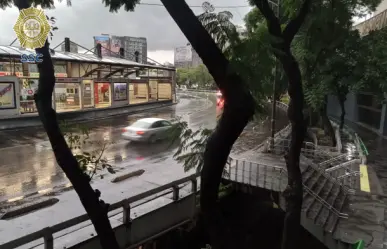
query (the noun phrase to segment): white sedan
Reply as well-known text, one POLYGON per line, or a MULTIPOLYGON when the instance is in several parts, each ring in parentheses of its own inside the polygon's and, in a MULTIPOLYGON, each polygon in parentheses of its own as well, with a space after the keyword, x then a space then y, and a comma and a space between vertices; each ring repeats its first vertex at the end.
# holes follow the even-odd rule
POLYGON ((124 139, 131 141, 148 142, 153 143, 160 140, 167 138, 170 131, 172 127, 172 123, 164 119, 156 118, 143 118, 145 119, 140 119, 135 122, 129 126, 124 128, 122 135, 124 139))

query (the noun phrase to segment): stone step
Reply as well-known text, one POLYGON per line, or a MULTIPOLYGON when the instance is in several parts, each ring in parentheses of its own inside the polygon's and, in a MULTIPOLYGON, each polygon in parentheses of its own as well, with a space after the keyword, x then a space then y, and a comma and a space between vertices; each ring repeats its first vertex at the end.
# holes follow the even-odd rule
MULTIPOLYGON (((342 211, 339 209, 337 209, 338 204, 345 201, 345 198, 342 197, 346 195, 340 186, 336 185, 335 185, 333 189, 330 193, 331 193, 326 200, 326 202, 334 208, 335 208, 339 211, 342 211)), ((325 227, 327 222, 330 215, 337 216, 332 211, 326 207, 324 207, 320 215, 317 220, 316 224, 321 225, 319 226, 325 227)))
MULTIPOLYGON (((322 174, 321 174, 318 179, 316 183, 310 189, 314 194, 322 198, 321 193, 326 186, 327 183, 329 182, 327 178, 322 174)), ((313 204, 320 201, 316 200, 315 198, 314 201, 310 202, 305 204, 305 211, 308 212, 313 204)), ((306 192, 308 191, 304 191, 304 193, 306 192)), ((308 194, 310 195, 309 192, 308 194)), ((313 195, 312 197, 314 198, 313 195)))
MULTIPOLYGON (((331 212, 326 223, 325 227, 325 231, 332 233, 336 227, 339 219, 341 218, 337 215, 332 213, 331 212)), ((343 194, 337 198, 333 206, 338 210, 341 212, 343 209, 346 202, 346 200, 348 196, 347 194, 343 194)))
POLYGON ((307 166, 305 170, 302 173, 303 180, 304 184, 305 184, 305 183, 312 175, 315 171, 311 166, 307 166))
MULTIPOLYGON (((307 212, 307 217, 313 220, 313 221, 315 224, 317 219, 321 213, 322 209, 325 207, 323 203, 319 201, 315 200, 312 205, 308 213, 307 212)), ((332 181, 327 181, 319 194, 319 195, 322 199, 327 200, 329 196, 329 195, 333 194, 331 192, 333 189, 335 185, 336 184, 332 181)))
POLYGON ((308 171, 306 175, 305 173, 305 178, 303 178, 303 182, 305 186, 309 187, 312 186, 317 179, 320 174, 321 174, 320 172, 316 170, 311 167, 310 166, 309 172, 310 170, 310 174, 308 171))

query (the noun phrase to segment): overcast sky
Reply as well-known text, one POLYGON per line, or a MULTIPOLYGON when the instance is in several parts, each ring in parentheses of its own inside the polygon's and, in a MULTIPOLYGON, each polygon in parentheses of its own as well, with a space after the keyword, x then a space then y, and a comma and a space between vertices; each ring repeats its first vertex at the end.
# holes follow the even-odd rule
MULTIPOLYGON (((169 15, 163 6, 158 6, 138 5, 134 12, 126 12, 123 10, 116 13, 110 13, 100 0, 72 0, 72 7, 67 7, 65 1, 56 4, 55 10, 46 10, 45 13, 49 16, 54 16, 58 19, 56 25, 60 29, 55 32, 51 47, 55 46, 64 40, 64 37, 68 37, 73 41, 88 48, 93 47, 93 36, 98 35, 102 33, 123 36, 131 36, 146 37, 148 44, 148 57, 162 63, 167 61, 173 63, 173 48, 179 46, 185 45, 187 41, 185 37, 169 15)), ((16 38, 13 27, 18 15, 18 10, 15 8, 9 8, 5 10, 0 10, 0 44, 4 45, 8 45, 16 38)), ((251 7, 240 7, 238 8, 226 8, 234 14, 234 24, 243 24, 242 20, 251 7)), ((212 0, 211 2, 215 7, 220 6, 248 6, 247 0, 212 0)), ((204 0, 185 0, 190 6, 201 6, 204 0)), ((141 3, 161 4, 160 0, 142 0, 141 3)), ((192 7, 193 11, 197 14, 201 13, 203 9, 192 7)), ((215 11, 221 11, 226 9, 218 8, 215 11)))

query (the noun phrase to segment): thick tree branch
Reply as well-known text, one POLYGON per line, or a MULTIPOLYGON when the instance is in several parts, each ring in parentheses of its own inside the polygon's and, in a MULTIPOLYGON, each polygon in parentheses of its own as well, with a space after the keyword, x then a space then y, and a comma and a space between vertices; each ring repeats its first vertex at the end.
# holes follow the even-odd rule
POLYGON ((202 25, 190 8, 184 0, 161 0, 161 1, 169 13, 181 30, 197 53, 199 54, 202 60, 217 83, 219 88, 223 89, 226 75, 223 73, 229 71, 229 63, 210 35, 202 25))
POLYGON ((293 39, 299 30, 303 23, 309 11, 309 7, 311 0, 305 0, 301 7, 301 8, 297 16, 288 23, 283 32, 283 36, 284 40, 285 43, 290 45, 293 39))
MULTIPOLYGON (((36 48, 36 53, 42 54, 42 62, 38 64, 39 74, 39 78, 38 91, 34 97, 38 113, 48 137, 58 164, 66 175, 70 181, 78 195, 80 200, 92 222, 99 237, 101 245, 103 249, 119 249, 119 246, 107 215, 109 206, 99 199, 101 194, 98 190, 94 191, 90 185, 88 177, 80 168, 76 159, 73 155, 59 127, 55 110, 52 107, 52 94, 54 90, 56 79, 55 81, 54 66, 50 54, 48 41, 46 40, 45 45, 41 48, 36 48)), ((15 4, 20 10, 30 7, 28 0, 15 0, 15 4)))
POLYGON ((267 22, 267 24, 268 30, 270 34, 277 37, 281 37, 282 33, 279 19, 275 14, 269 4, 268 0, 254 0, 255 5, 256 5, 262 14, 265 18, 267 22))

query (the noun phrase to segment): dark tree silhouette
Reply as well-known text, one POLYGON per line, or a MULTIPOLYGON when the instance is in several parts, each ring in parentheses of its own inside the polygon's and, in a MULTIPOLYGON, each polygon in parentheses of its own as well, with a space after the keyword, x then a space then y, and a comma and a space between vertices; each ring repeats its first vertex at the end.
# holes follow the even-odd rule
POLYGON ((304 119, 303 113, 304 105, 304 99, 301 74, 298 63, 292 53, 290 47, 291 43, 304 21, 308 13, 309 9, 310 0, 305 0, 295 18, 290 20, 282 31, 280 21, 275 15, 269 4, 268 0, 253 0, 253 1, 267 21, 267 25, 269 33, 272 37, 271 45, 275 55, 282 65, 285 73, 288 79, 288 90, 290 101, 288 111, 288 117, 292 125, 291 134, 291 141, 289 150, 286 156, 286 163, 288 174, 288 185, 284 193, 287 203, 282 240, 282 249, 295 249, 300 247, 299 235, 299 231, 303 193, 302 177, 299 165, 301 148, 303 143, 307 128, 307 124, 304 119))
POLYGON ((209 138, 204 155, 204 162, 201 174, 201 193, 200 197, 201 211, 203 219, 207 224, 212 239, 212 246, 215 248, 223 248, 222 242, 224 242, 222 228, 219 224, 221 220, 218 216, 217 203, 219 186, 223 170, 232 147, 235 142, 254 113, 254 100, 246 86, 236 71, 234 71, 230 64, 216 44, 184 0, 161 0, 167 10, 186 37, 192 46, 199 55, 213 77, 217 85, 222 92, 225 99, 224 111, 213 133, 209 138))
MULTIPOLYGON (((102 248, 107 249, 120 249, 108 217, 108 205, 99 199, 101 194, 99 190, 93 190, 89 182, 89 176, 82 171, 76 159, 73 155, 59 127, 56 111, 52 109, 52 94, 54 90, 55 83, 54 68, 49 49, 49 43, 47 39, 44 47, 36 49, 36 53, 43 54, 42 62, 38 64, 39 74, 40 72, 38 90, 34 97, 40 119, 47 134, 58 164, 72 184, 80 199, 82 204, 91 220, 99 237, 102 248)), ((14 3, 20 10, 31 7, 28 0, 15 0, 14 3)))

